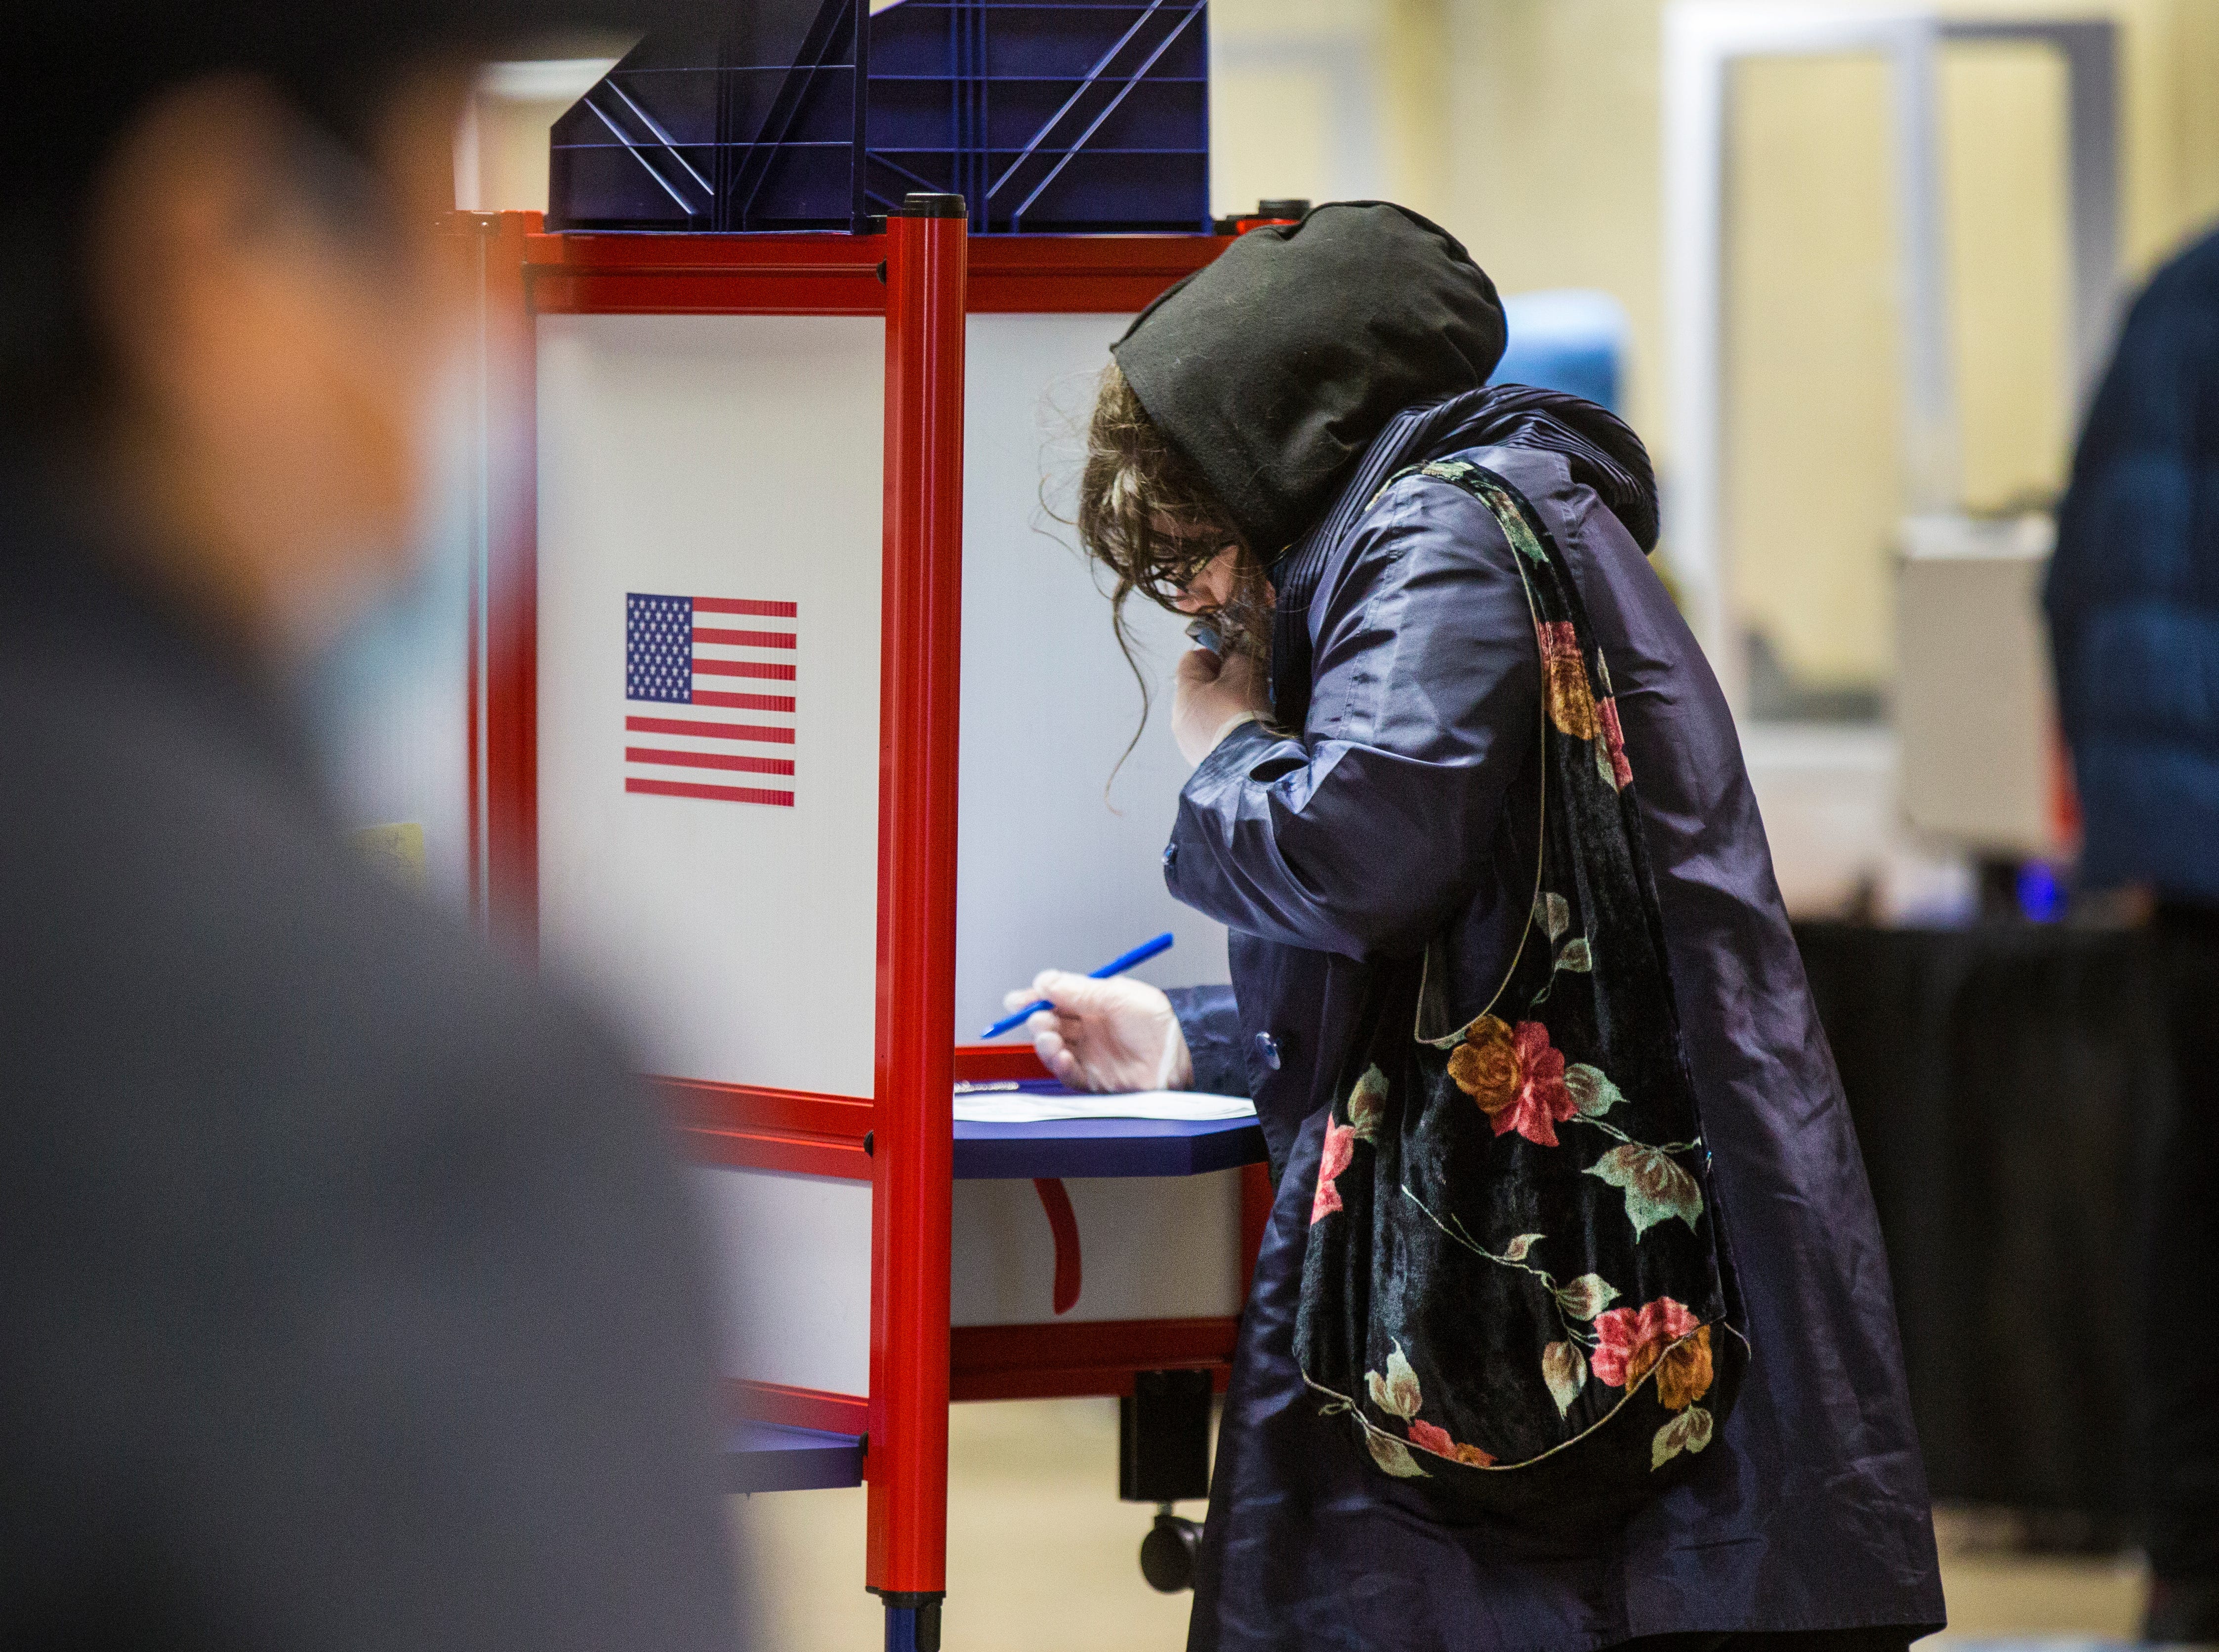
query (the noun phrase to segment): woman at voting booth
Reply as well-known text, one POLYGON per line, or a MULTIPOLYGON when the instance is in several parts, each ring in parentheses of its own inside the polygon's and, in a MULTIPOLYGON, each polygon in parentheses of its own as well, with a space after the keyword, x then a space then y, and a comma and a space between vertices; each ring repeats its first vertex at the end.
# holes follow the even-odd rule
POLYGON ((1098 1089, 1172 1082, 1254 1096, 1277 1190, 1240 1332, 1200 1555, 1190 1648, 1571 1652, 1661 1636, 1704 1649, 1732 1640, 1881 1652, 1940 1626, 1943 1605, 1880 1241, 1842 1093, 1804 981, 1725 698, 1646 555, 1657 538, 1656 484, 1641 442, 1602 407, 1552 392, 1487 384, 1506 338, 1493 284, 1458 242, 1425 219, 1386 203, 1340 203, 1248 234, 1142 314, 1114 349, 1091 425, 1078 530, 1123 602, 1134 594, 1197 616, 1199 646, 1179 663, 1172 717, 1193 769, 1162 860, 1172 892, 1231 929, 1232 985, 1165 996, 1141 984, 1042 976, 1035 1047, 1066 1083, 1098 1089))

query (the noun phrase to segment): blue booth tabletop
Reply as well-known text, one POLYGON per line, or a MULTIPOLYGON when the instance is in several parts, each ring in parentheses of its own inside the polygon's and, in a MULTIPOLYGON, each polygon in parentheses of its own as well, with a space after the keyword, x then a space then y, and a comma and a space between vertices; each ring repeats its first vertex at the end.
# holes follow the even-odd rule
POLYGON ((744 1422, 735 1425, 726 1439, 724 1455, 726 1490, 746 1493, 780 1490, 834 1488, 861 1484, 864 1444, 860 1437, 761 1422, 744 1422))
MULTIPOLYGON (((1194 1121, 1133 1118, 1096 1118, 989 1123, 955 1120, 954 1175, 959 1179, 991 1179, 1187 1176, 1240 1167, 1266 1158, 1261 1129, 1252 1114, 1237 1118, 1194 1121)), ((1029 1094, 1066 1094, 1059 1084, 1029 1082, 1013 1087, 1029 1094)))

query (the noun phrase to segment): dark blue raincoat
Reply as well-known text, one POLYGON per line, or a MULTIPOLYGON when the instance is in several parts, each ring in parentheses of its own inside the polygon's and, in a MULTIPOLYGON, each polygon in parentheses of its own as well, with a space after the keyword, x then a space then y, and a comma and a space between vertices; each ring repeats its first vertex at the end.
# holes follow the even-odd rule
POLYGON ((1188 781, 1164 862, 1172 892, 1231 927, 1233 986, 1178 995, 1200 1086, 1253 1093, 1279 1183, 1227 1400, 1198 1578, 1190 1652, 1571 1652, 1662 1633, 1938 1627, 1944 1618, 1924 1476, 1905 1392, 1886 1264, 1847 1108, 1789 931, 1729 711, 1700 650, 1635 542, 1586 481, 1603 461, 1564 419, 1483 391, 1402 414, 1380 437, 1332 512, 1281 563, 1272 695, 1285 739, 1252 724, 1229 734, 1188 781), (1534 631, 1510 549, 1486 508, 1460 489, 1409 477, 1373 500, 1385 478, 1413 462, 1463 456, 1508 477, 1542 512, 1569 562, 1617 690, 1692 1065, 1754 1352, 1741 1398, 1698 1472, 1585 1553, 1536 1555, 1499 1530, 1445 1524, 1316 1413, 1292 1357, 1293 1328, 1325 1107, 1356 1023, 1366 971, 1449 928, 1458 977, 1492 984, 1532 887, 1531 795, 1540 686, 1534 631))

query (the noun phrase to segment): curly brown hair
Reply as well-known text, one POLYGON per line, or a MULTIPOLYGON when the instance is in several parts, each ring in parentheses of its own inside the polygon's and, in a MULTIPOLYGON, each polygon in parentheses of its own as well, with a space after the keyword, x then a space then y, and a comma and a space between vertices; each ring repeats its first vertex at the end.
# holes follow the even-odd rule
POLYGON ((1134 657, 1124 606, 1135 593, 1172 612, 1195 579, 1228 546, 1236 551, 1234 581, 1228 601, 1203 615, 1218 633, 1225 649, 1265 662, 1269 655, 1272 594, 1265 570, 1191 464, 1171 445, 1114 362, 1103 371, 1089 425, 1074 525, 1080 544, 1091 559, 1112 576, 1113 625, 1129 664, 1134 657))

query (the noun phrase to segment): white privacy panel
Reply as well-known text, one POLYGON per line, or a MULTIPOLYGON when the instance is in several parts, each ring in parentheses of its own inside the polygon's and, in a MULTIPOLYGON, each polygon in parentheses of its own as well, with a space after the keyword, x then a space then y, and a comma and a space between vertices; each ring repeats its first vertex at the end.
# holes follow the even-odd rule
MULTIPOLYGON (((652 1071, 859 1096, 871 1094, 875 946, 879 599, 882 546, 883 326, 866 318, 543 317, 538 324, 540 872, 542 952, 551 966, 583 979, 626 1018, 652 1071), (687 791, 784 794, 773 802, 687 791), (784 664, 790 676, 738 674, 784 664)), ((1051 964, 1085 971, 1166 928, 1178 944, 1141 972, 1162 984, 1225 979, 1224 932, 1164 892, 1159 858, 1187 770, 1168 736, 1167 674, 1184 643, 1175 618, 1134 606, 1159 700, 1149 730, 1108 787, 1139 717, 1140 692, 1111 633, 1108 605, 1054 513, 1067 514, 1085 412, 1122 316, 981 315, 969 320, 956 1039, 967 1042, 998 1010, 1001 992, 1051 964)), ((870 1185, 817 1177, 707 1169, 695 1172, 716 1239, 730 1375, 855 1394, 867 1388, 870 1185)), ((1221 1316, 1237 1309, 1237 1177, 1070 1183, 1085 1253, 1078 1320, 1221 1316)), ((961 1325, 1048 1320, 1054 1247, 1032 1188, 1024 1182, 956 1185, 954 1320, 961 1325)))
POLYGON ((872 1194, 867 1182, 774 1172, 700 1168, 692 1172, 717 1259, 712 1282, 721 1340, 721 1370, 728 1376, 855 1396, 868 1393, 872 1194))
POLYGON ((1060 1320, 1053 1314, 1054 1245, 1045 1213, 1029 1181, 961 1181, 954 1183, 950 1321, 958 1326, 1232 1316, 1239 1311, 1239 1172, 1225 1171, 1187 1177, 1072 1179, 1065 1181, 1080 1235, 1081 1293, 1072 1309, 1060 1320))
POLYGON ((1148 651, 1142 662, 1156 685, 1156 711, 1130 759, 1116 767, 1140 718, 1140 691, 1111 632, 1110 608, 1065 526, 1096 380, 1130 317, 1097 314, 978 314, 968 320, 959 921, 955 1037, 967 1042, 1001 1012, 1001 995, 1049 966, 1087 972, 1163 929, 1177 935, 1175 948, 1134 972, 1160 984, 1218 983, 1228 978, 1223 928, 1174 902, 1164 889, 1160 860, 1188 768, 1169 736, 1169 670, 1186 645, 1177 618, 1137 599, 1128 609, 1148 651))
MULTIPOLYGON (((1176 947, 1134 973, 1163 985, 1227 979, 1224 929, 1170 898, 1159 860, 1188 769, 1169 736, 1169 670, 1186 644, 1178 619, 1140 601, 1129 607, 1157 703, 1140 744, 1118 768, 1140 718, 1140 690, 1110 630, 1110 610, 1067 529, 1085 426, 1098 376, 1130 317, 1098 314, 981 314, 969 318, 967 361, 963 699, 955 1038, 967 1042, 1001 1012, 1001 995, 1048 966, 1086 972, 1161 930, 1174 932, 1176 947)), ((1208 1317, 1237 1311, 1238 1177, 1067 1182, 1082 1238, 1083 1289, 1069 1320, 1208 1317)), ((954 1205, 953 1321, 965 1326, 1052 1320, 1053 1244, 1029 1183, 959 1182, 954 1205)))
POLYGON ((875 952, 879 606, 881 558, 883 324, 873 317, 548 316, 538 322, 539 770, 542 941, 548 960, 600 991, 628 1019, 654 1071, 857 1096, 871 1093, 875 952))

